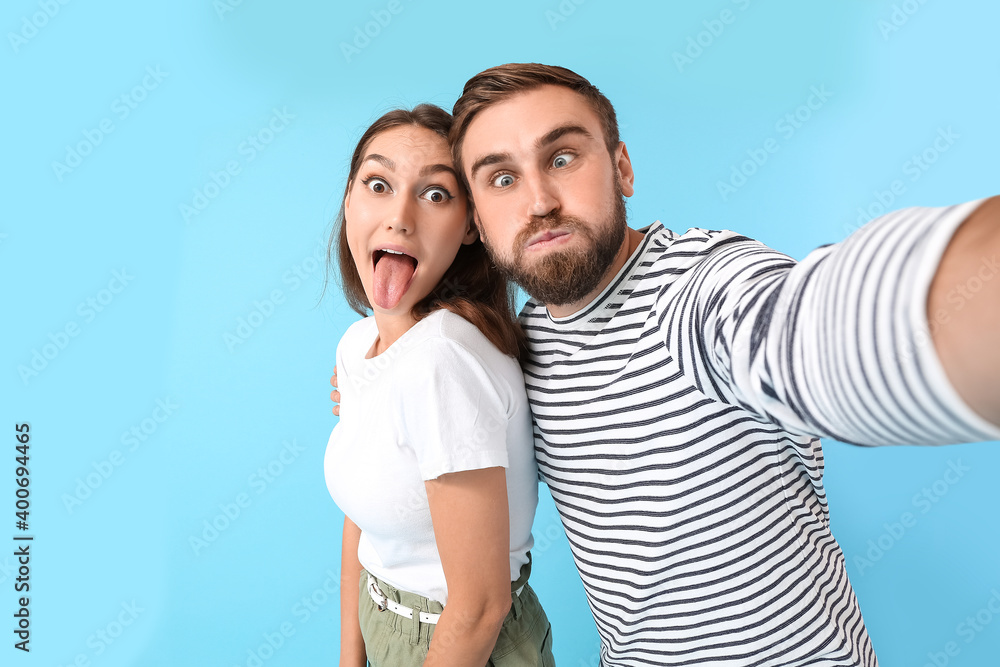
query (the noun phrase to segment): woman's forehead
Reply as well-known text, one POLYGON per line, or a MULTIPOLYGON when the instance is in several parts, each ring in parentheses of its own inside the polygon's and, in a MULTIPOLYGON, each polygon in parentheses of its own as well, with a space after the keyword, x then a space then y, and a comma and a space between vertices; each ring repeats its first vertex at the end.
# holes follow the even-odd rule
POLYGON ((418 167, 428 164, 442 163, 450 166, 452 161, 448 143, 446 139, 435 132, 423 127, 411 125, 406 125, 388 129, 374 137, 368 147, 365 155, 378 154, 401 166, 405 164, 418 167))

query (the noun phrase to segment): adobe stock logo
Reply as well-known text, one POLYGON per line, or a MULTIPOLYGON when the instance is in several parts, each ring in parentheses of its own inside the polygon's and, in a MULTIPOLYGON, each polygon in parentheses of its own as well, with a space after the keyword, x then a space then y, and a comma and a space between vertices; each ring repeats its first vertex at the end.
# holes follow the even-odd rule
POLYGON ((8 32, 8 40, 15 54, 32 39, 38 35, 39 31, 48 25, 49 21, 59 13, 61 6, 67 5, 71 0, 39 0, 38 5, 41 11, 34 12, 30 17, 26 16, 22 17, 21 27, 18 33, 8 32))
MULTIPOLYGON (((122 450, 116 449, 110 452, 108 457, 91 463, 92 472, 88 472, 85 476, 76 478, 76 485, 71 493, 64 493, 61 498, 65 508, 69 514, 73 514, 100 487, 111 478, 118 468, 126 462, 128 456, 122 450)), ((121 434, 120 442, 124 445, 129 445, 128 452, 134 452, 155 433, 181 407, 168 396, 163 399, 155 399, 155 406, 148 416, 121 434)))
MULTIPOLYGON (((957 625, 954 632, 957 637, 963 640, 966 645, 973 643, 981 633, 985 632, 993 621, 1000 617, 1000 591, 993 587, 990 591, 991 597, 977 611, 966 616, 964 620, 957 625)), ((927 661, 922 667, 946 667, 951 663, 952 659, 960 655, 962 648, 958 641, 950 640, 940 650, 927 653, 927 661)))
MULTIPOLYGON (((735 194, 768 162, 771 156, 781 149, 781 142, 773 136, 766 139, 759 145, 745 151, 747 158, 738 164, 733 164, 727 180, 717 180, 716 187, 723 202, 727 202, 735 194)), ((834 93, 828 90, 824 84, 810 87, 810 93, 804 102, 777 119, 773 129, 788 141, 825 106, 834 93)))
MULTIPOLYGON (((961 137, 950 125, 946 127, 938 126, 935 138, 922 150, 911 155, 900 167, 903 176, 913 183, 917 182, 961 137)), ((847 228, 849 233, 876 218, 891 211, 894 203, 909 190, 904 179, 898 178, 892 181, 886 189, 877 189, 873 191, 873 199, 863 206, 857 207, 857 216, 854 227, 847 228)))
MULTIPOLYGON (((71 340, 81 333, 81 323, 74 319, 70 319, 57 331, 48 333, 48 342, 42 344, 40 348, 32 348, 30 360, 27 365, 21 363, 16 370, 24 385, 28 386, 30 380, 36 377, 69 346, 71 340)), ((94 321, 99 313, 103 312, 134 279, 133 275, 129 274, 127 268, 123 267, 120 271, 116 270, 112 271, 112 277, 107 283, 106 287, 99 290, 95 295, 88 298, 78 304, 76 312, 82 319, 82 324, 88 324, 94 321)))
POLYGON ((545 16, 553 32, 558 28, 558 24, 566 21, 568 17, 575 13, 577 7, 583 4, 587 0, 562 0, 555 10, 546 10, 545 16))
POLYGON ((217 15, 221 21, 225 19, 226 14, 233 12, 236 8, 242 4, 243 0, 214 0, 213 7, 217 15))
MULTIPOLYGON (((894 523, 883 523, 884 531, 877 537, 867 542, 867 549, 863 555, 854 555, 853 562, 859 576, 863 576, 867 570, 871 569, 914 529, 919 524, 919 515, 906 511, 901 514, 894 523)), ((941 476, 912 496, 911 505, 923 515, 931 512, 964 477, 972 468, 962 463, 961 459, 948 461, 948 466, 941 476)))
POLYGON ((881 19, 877 22, 877 26, 881 34, 884 41, 888 41, 893 33, 898 32, 902 27, 906 25, 913 16, 918 13, 927 0, 904 0, 904 2, 892 5, 893 10, 888 19, 881 19))
MULTIPOLYGON (((676 51, 672 52, 672 58, 679 73, 683 73, 686 67, 690 66, 721 38, 726 30, 726 26, 730 26, 736 22, 739 15, 732 10, 727 8, 720 11, 717 18, 702 21, 703 29, 696 34, 688 37, 686 46, 683 51, 676 51)), ((737 5, 741 11, 745 11, 751 6, 751 0, 732 0, 733 4, 737 5)))
POLYGON ((244 316, 237 317, 235 330, 223 332, 223 340, 230 352, 234 352, 240 346, 247 341, 272 317, 279 306, 285 303, 287 295, 299 289, 311 277, 317 274, 323 266, 326 250, 326 240, 322 236, 318 237, 311 253, 287 269, 282 276, 282 283, 288 286, 288 290, 274 289, 263 300, 254 300, 252 309, 244 316))
POLYGON ((109 622, 101 626, 87 637, 86 646, 90 651, 90 655, 86 652, 78 652, 72 662, 67 663, 66 667, 91 667, 94 663, 91 659, 100 657, 113 646, 120 637, 125 633, 127 628, 135 624, 140 615, 145 612, 145 608, 139 606, 134 598, 130 603, 124 601, 119 605, 120 609, 109 622))
POLYGON ((373 20, 365 22, 363 26, 355 26, 352 42, 340 42, 339 47, 347 63, 351 62, 354 57, 360 55, 382 31, 390 25, 394 17, 401 13, 405 9, 400 0, 390 0, 383 9, 369 11, 369 13, 373 20))
POLYGON ((230 159, 220 171, 210 171, 208 180, 200 187, 194 188, 190 202, 180 202, 178 209, 183 221, 189 224, 207 208, 233 181, 235 177, 242 173, 244 167, 252 162, 296 119, 296 115, 288 111, 287 105, 280 108, 274 107, 270 116, 265 125, 249 135, 236 148, 236 152, 244 159, 230 159))
MULTIPOLYGON (((188 541, 194 555, 199 556, 245 513, 244 511, 252 505, 253 497, 245 491, 239 491, 232 501, 226 501, 217 505, 219 512, 213 516, 203 520, 200 533, 189 535, 188 541)), ((299 457, 307 449, 298 445, 296 439, 282 441, 282 450, 265 464, 261 466, 247 478, 247 483, 258 497, 275 483, 276 479, 284 473, 299 457)))
MULTIPOLYGON (((59 182, 63 181, 66 175, 82 165, 84 161, 117 127, 111 117, 105 117, 93 128, 86 128, 81 131, 83 138, 74 144, 65 144, 66 151, 62 162, 55 160, 51 164, 53 171, 59 182)), ((169 76, 169 72, 165 72, 158 66, 148 66, 140 82, 129 90, 115 98, 110 105, 110 111, 122 122, 169 76)))

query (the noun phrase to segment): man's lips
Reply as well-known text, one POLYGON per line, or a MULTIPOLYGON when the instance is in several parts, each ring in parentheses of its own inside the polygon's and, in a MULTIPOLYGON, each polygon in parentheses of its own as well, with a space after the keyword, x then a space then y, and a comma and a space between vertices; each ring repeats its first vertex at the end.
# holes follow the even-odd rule
POLYGON ((527 250, 539 250, 564 243, 572 233, 569 229, 553 229, 541 232, 531 237, 524 247, 527 250))

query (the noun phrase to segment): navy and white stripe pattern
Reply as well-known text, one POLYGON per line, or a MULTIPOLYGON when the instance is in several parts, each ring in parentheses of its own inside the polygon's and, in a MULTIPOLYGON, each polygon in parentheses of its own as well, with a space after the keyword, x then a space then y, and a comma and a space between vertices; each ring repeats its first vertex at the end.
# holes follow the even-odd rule
POLYGON ((535 422, 535 445, 540 474, 556 502, 602 639, 602 663, 607 666, 688 665, 876 666, 877 661, 848 578, 844 558, 830 531, 819 435, 864 445, 954 442, 997 438, 998 431, 974 415, 946 383, 928 336, 924 306, 929 281, 951 234, 976 203, 950 209, 911 209, 878 219, 841 244, 818 249, 800 263, 736 233, 693 229, 680 236, 655 223, 620 273, 591 305, 569 318, 553 319, 544 307, 530 300, 520 317, 531 342, 524 373, 535 422))

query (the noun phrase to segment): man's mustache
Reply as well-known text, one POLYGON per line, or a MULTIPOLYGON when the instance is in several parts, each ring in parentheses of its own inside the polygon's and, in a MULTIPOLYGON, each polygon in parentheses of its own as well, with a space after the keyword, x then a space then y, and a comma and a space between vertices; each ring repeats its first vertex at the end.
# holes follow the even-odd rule
POLYGON ((555 229, 568 229, 576 231, 587 230, 585 223, 580 219, 574 216, 557 213, 551 213, 544 216, 532 216, 529 222, 516 236, 514 242, 515 249, 520 252, 531 237, 539 233, 555 229))

